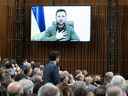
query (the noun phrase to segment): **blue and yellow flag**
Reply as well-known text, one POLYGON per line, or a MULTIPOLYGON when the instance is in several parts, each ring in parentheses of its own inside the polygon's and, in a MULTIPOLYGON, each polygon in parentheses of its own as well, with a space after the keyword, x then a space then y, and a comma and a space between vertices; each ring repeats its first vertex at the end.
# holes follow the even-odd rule
POLYGON ((36 21, 40 30, 40 32, 43 32, 46 28, 45 23, 44 10, 43 6, 33 6, 32 9, 34 15, 36 19, 36 21))

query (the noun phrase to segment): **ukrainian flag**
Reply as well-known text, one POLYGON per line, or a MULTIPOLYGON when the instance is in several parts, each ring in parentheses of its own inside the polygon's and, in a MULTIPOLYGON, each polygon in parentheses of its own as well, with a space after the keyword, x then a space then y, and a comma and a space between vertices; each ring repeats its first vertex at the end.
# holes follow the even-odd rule
POLYGON ((42 6, 32 6, 32 8, 33 14, 35 18, 39 28, 40 32, 42 32, 46 29, 45 22, 44 11, 44 7, 42 6))

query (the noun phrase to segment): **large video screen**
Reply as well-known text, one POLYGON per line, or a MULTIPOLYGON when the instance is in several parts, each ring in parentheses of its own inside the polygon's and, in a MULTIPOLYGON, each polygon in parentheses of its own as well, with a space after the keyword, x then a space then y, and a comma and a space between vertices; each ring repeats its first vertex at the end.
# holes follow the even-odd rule
POLYGON ((75 41, 86 42, 90 41, 91 25, 91 6, 44 6, 40 5, 36 6, 34 4, 31 9, 31 41, 75 41))

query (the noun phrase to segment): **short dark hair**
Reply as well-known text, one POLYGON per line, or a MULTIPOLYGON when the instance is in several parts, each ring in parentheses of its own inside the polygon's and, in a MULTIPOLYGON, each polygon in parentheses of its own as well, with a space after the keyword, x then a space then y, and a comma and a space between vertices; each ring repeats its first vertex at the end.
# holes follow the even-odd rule
POLYGON ((56 58, 60 56, 60 55, 59 51, 51 51, 48 56, 49 61, 53 61, 57 59, 56 58))
POLYGON ((56 12, 56 16, 58 12, 65 12, 66 16, 67 14, 67 13, 65 9, 58 9, 56 12))
POLYGON ((86 96, 87 94, 87 90, 83 88, 77 88, 74 93, 74 96, 86 96))

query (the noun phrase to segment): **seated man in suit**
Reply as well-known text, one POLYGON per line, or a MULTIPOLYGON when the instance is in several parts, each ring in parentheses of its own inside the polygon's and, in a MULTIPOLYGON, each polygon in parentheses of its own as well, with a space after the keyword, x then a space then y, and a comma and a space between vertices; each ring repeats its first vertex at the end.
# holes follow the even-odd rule
POLYGON ((43 37, 42 39, 41 37, 41 40, 46 41, 79 41, 79 37, 77 35, 74 30, 74 26, 73 22, 65 20, 67 19, 67 12, 63 9, 58 9, 56 12, 56 22, 53 22, 52 26, 49 27, 46 31, 43 37))

